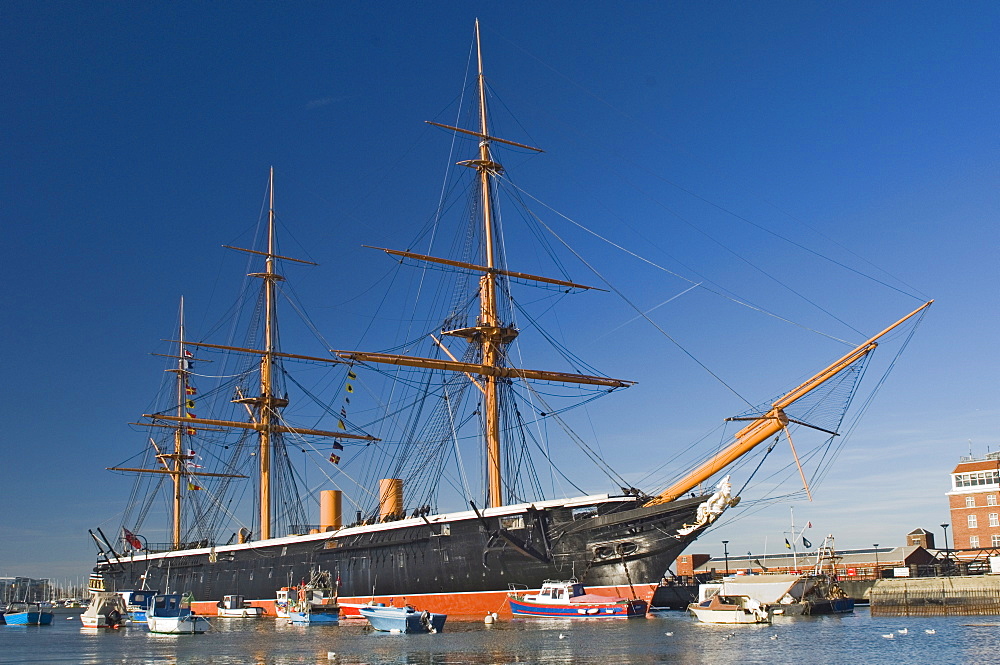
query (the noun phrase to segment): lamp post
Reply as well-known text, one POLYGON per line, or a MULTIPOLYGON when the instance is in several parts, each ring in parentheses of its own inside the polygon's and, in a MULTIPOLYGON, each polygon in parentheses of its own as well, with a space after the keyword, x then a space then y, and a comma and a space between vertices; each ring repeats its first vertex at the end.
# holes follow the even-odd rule
POLYGON ((950 567, 950 558, 949 554, 947 530, 949 526, 948 522, 940 525, 944 531, 944 543, 945 547, 946 569, 950 567))
POLYGON ((879 547, 879 543, 874 543, 873 546, 875 549, 875 564, 876 562, 875 571, 875 575, 876 579, 880 579, 880 574, 878 556, 877 548, 879 547))
POLYGON ((722 543, 724 546, 724 550, 725 566, 726 570, 725 575, 729 576, 729 569, 728 550, 727 548, 729 540, 723 540, 722 543))

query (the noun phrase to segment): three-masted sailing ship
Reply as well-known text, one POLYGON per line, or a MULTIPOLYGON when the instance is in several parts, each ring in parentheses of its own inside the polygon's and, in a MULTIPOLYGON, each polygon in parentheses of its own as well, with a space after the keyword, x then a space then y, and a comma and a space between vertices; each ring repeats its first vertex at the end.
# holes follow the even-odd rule
MULTIPOLYGON (((518 414, 503 404, 513 386, 534 383, 588 386, 607 392, 632 385, 628 379, 516 367, 508 350, 520 332, 503 306, 512 281, 569 290, 590 288, 572 281, 511 270, 499 245, 494 190, 504 171, 493 150, 498 146, 537 150, 491 134, 477 23, 476 32, 478 124, 472 129, 432 123, 456 135, 475 139, 478 153, 460 165, 469 169, 475 181, 474 214, 480 239, 477 260, 459 260, 385 248, 385 252, 398 259, 470 274, 476 301, 471 319, 450 318, 433 338, 436 354, 418 355, 333 350, 329 356, 302 356, 278 350, 276 287, 282 279, 277 266, 293 259, 276 253, 272 172, 266 249, 245 251, 263 260, 263 271, 250 275, 262 281, 262 338, 258 347, 196 343, 185 339, 183 327, 176 343, 175 406, 146 416, 148 425, 172 431, 173 445, 168 450, 154 445, 155 468, 115 467, 119 471, 171 479, 171 542, 151 547, 124 524, 122 540, 94 533, 100 552, 95 570, 108 590, 148 588, 188 593, 208 611, 224 595, 239 594, 259 605, 275 598, 276 590, 309 578, 319 569, 337 578, 341 604, 402 597, 428 611, 478 616, 501 608, 511 583, 538 589, 544 580, 577 578, 593 593, 649 597, 675 557, 738 500, 723 472, 736 460, 798 421, 787 414, 795 403, 865 362, 880 338, 926 308, 929 302, 834 362, 757 413, 718 452, 664 490, 650 494, 626 486, 612 493, 563 498, 525 498, 512 475, 504 440, 518 414), (283 441, 292 436, 332 441, 331 462, 337 463, 345 442, 379 444, 378 437, 361 430, 348 433, 341 420, 337 429, 322 430, 292 425, 283 416, 290 400, 278 386, 281 362, 295 359, 335 366, 353 377, 357 368, 382 366, 433 371, 451 389, 438 391, 446 405, 438 425, 452 431, 473 421, 479 427, 485 478, 482 495, 466 491, 464 507, 445 513, 427 495, 409 495, 401 477, 388 476, 368 491, 378 499, 372 510, 345 521, 341 490, 322 490, 319 524, 278 520, 275 466, 284 460, 283 441), (250 474, 255 477, 257 514, 252 528, 242 527, 228 542, 185 535, 183 497, 207 482, 237 483, 250 474), (255 395, 238 388, 231 399, 249 416, 246 420, 200 417, 193 412, 191 363, 200 352, 226 351, 257 359, 255 395), (192 436, 234 430, 256 437, 252 452, 230 474, 200 471, 192 436), (452 409, 458 393, 474 396, 475 416, 457 425, 452 409)), ((408 464, 440 469, 426 459, 408 464)), ((391 467, 401 475, 406 465, 391 467)))

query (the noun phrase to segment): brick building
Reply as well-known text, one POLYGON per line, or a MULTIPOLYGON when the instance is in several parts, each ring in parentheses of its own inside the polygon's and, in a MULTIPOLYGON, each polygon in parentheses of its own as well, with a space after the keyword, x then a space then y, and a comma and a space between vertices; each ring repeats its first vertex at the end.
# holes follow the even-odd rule
POLYGON ((907 534, 906 539, 906 544, 919 546, 927 550, 935 550, 935 545, 934 534, 926 529, 918 528, 907 534))
POLYGON ((693 578, 696 574, 696 570, 711 560, 710 554, 682 554, 676 558, 676 576, 684 578, 693 578))
POLYGON ((953 538, 951 543, 944 546, 954 550, 1000 550, 1000 453, 990 453, 983 458, 963 457, 951 473, 951 489, 947 494, 949 500, 953 538))

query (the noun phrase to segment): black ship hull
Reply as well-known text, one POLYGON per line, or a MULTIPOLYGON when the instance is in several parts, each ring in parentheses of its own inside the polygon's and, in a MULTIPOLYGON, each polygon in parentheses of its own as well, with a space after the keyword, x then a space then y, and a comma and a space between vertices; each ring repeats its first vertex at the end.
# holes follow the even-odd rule
POLYGON ((609 588, 620 593, 658 583, 673 560, 705 528, 683 529, 694 521, 703 496, 649 507, 632 497, 588 497, 569 502, 556 502, 435 516, 241 544, 152 554, 136 553, 100 561, 95 570, 103 577, 106 590, 149 588, 189 594, 197 601, 214 603, 229 593, 260 601, 274 600, 277 589, 307 581, 313 571, 324 570, 338 580, 341 599, 384 597, 422 597, 422 610, 467 612, 496 611, 496 593, 505 593, 512 584, 537 589, 545 579, 577 578, 591 589, 609 588), (454 593, 463 596, 459 605, 447 598, 454 593), (476 594, 486 594, 478 604, 476 594))

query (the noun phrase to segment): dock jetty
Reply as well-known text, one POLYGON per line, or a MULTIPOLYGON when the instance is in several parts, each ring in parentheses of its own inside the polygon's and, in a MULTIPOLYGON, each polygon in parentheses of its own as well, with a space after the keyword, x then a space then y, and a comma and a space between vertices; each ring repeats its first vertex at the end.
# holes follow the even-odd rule
POLYGON ((901 616, 1000 615, 1000 576, 988 575, 972 576, 953 576, 886 579, 877 580, 870 592, 870 610, 872 616, 901 616))

